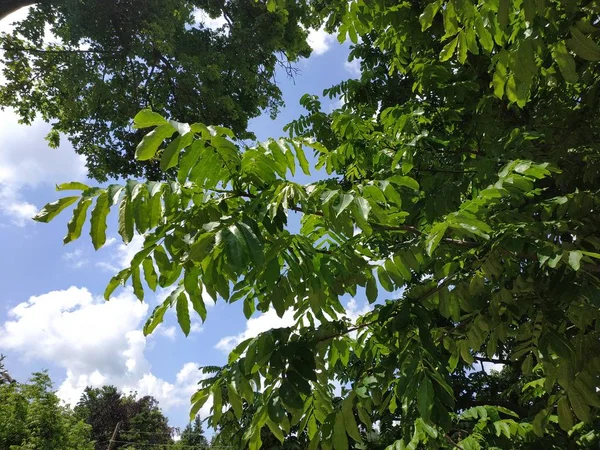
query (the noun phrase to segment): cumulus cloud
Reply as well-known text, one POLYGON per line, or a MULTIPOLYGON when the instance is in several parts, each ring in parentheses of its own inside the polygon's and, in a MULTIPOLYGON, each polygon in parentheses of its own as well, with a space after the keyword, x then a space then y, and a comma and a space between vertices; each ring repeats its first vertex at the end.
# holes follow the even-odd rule
POLYGON ((359 77, 361 73, 360 68, 360 59, 353 59, 352 61, 348 61, 344 62, 344 67, 346 71, 350 73, 353 77, 359 77))
POLYGON ((293 311, 288 311, 281 317, 278 316, 275 310, 272 308, 266 312, 255 318, 250 318, 246 323, 246 330, 239 334, 222 338, 214 347, 228 354, 232 350, 241 342, 245 340, 256 336, 261 333, 271 329, 288 327, 294 325, 293 311))
MULTIPOLYGON (((144 239, 143 235, 135 235, 129 243, 129 244, 120 243, 116 245, 115 249, 111 249, 108 253, 108 259, 104 261, 100 261, 96 263, 96 266, 109 272, 115 273, 126 267, 129 267, 132 259, 143 247, 144 239)), ((113 246, 117 242, 116 238, 112 237, 107 239, 105 246, 113 246)))
POLYGON ((151 366, 145 355, 148 340, 139 329, 148 312, 148 304, 138 302, 129 288, 107 302, 93 295, 85 288, 71 287, 65 290, 55 291, 33 297, 9 310, 8 319, 0 328, 0 347, 19 354, 23 359, 52 363, 65 370, 66 377, 59 387, 58 394, 66 403, 75 404, 85 387, 112 384, 127 392, 136 392, 141 395, 154 395, 165 409, 187 404, 189 398, 201 376, 200 372, 192 373, 190 364, 197 368, 198 363, 187 363, 173 383, 157 377, 152 373, 151 366))
MULTIPOLYGON (((38 205, 34 205, 23 196, 23 190, 27 188, 36 188, 42 186, 50 186, 60 182, 82 180, 85 176, 85 160, 82 156, 76 155, 71 146, 64 142, 58 149, 50 149, 44 138, 50 130, 50 125, 37 118, 30 127, 18 123, 18 117, 11 108, 0 112, 0 214, 19 227, 31 222, 31 217, 39 210, 38 205)), ((22 8, 0 21, 0 32, 11 32, 14 23, 24 19, 29 8, 22 8)), ((1 74, 3 68, 0 64, 0 84, 5 80, 1 74)))
POLYGON ((86 176, 85 159, 75 153, 70 145, 64 144, 56 149, 49 148, 43 137, 50 131, 49 125, 40 120, 36 120, 31 126, 19 124, 17 116, 10 109, 0 111, 0 123, 2 127, 0 134, 0 213, 10 219, 15 225, 22 226, 31 221, 31 217, 40 209, 23 197, 23 190, 27 188, 34 188, 53 185, 61 182, 81 180, 86 176))
POLYGON ((72 268, 78 269, 83 267, 87 265, 89 261, 84 255, 83 249, 78 248, 70 252, 66 252, 62 255, 62 259, 72 268))
POLYGON ((331 45, 336 39, 334 35, 330 34, 325 31, 324 26, 316 30, 310 28, 307 40, 308 43, 313 50, 313 54, 318 56, 324 54, 330 49, 331 45))

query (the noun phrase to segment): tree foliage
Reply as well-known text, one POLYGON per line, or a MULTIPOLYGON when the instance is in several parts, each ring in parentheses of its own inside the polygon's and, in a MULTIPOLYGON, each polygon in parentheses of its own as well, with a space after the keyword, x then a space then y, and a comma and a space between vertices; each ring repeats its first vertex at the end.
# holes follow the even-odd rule
POLYGON ((130 119, 142 108, 149 107, 166 115, 189 121, 202 121, 231 127, 241 137, 248 137, 247 122, 267 108, 274 115, 282 104, 281 94, 274 77, 276 67, 281 64, 293 73, 292 62, 311 53, 302 24, 309 25, 303 6, 290 1, 285 10, 269 11, 263 2, 241 0, 219 1, 156 0, 88 1, 59 0, 34 2, 26 19, 18 23, 12 34, 0 34, 4 80, 0 86, 0 107, 13 107, 24 123, 30 123, 36 116, 52 123, 52 130, 46 139, 53 146, 58 145, 60 133, 66 134, 78 153, 86 156, 90 176, 102 181, 110 177, 146 176, 150 178, 160 177, 162 173, 155 165, 133 159, 135 147, 142 135, 129 127, 130 119), (216 30, 195 22, 198 14, 214 18, 223 17, 225 24, 216 30))
POLYGON ((98 388, 86 387, 79 401, 74 409, 76 416, 91 426, 92 435, 96 443, 96 450, 104 450, 107 442, 111 439, 118 422, 119 424, 117 439, 119 442, 114 445, 114 449, 131 447, 128 443, 132 443, 136 446, 152 446, 160 448, 160 444, 172 444, 172 437, 173 431, 168 425, 168 421, 158 406, 158 402, 152 396, 144 396, 138 399, 135 394, 125 395, 113 386, 105 386, 98 388))
MULTIPOLYGON (((313 12, 353 45, 351 58, 360 58, 361 76, 325 91, 324 96, 344 96, 346 105, 328 114, 317 97, 306 95, 302 101, 307 113, 286 127, 291 136, 250 146, 236 146, 233 132, 225 128, 175 122, 145 109, 133 121, 138 128, 152 128, 137 147, 137 157, 176 171, 177 180, 162 183, 133 181, 100 189, 72 183, 57 188, 82 192, 47 205, 35 219, 46 222, 77 201, 65 242, 78 238, 91 203, 91 238, 97 249, 104 243, 108 209, 119 210, 119 232, 126 244, 136 232, 145 235, 145 246, 107 286, 106 299, 121 284, 129 282, 141 300, 147 288, 175 286, 173 293, 154 310, 143 331, 150 334, 173 306, 184 334, 190 331, 190 307, 206 320, 201 290, 228 303, 239 302, 247 317, 273 307, 280 316, 290 309, 297 320, 295 326, 270 330, 239 344, 225 365, 192 398, 192 416, 212 397, 211 425, 217 427, 251 407, 252 415, 242 437, 251 450, 261 448, 264 428, 281 440, 306 432, 312 449, 343 450, 362 447, 375 422, 388 423, 394 440, 387 449, 446 448, 581 448, 597 444, 600 376, 598 194, 598 109, 600 73, 596 4, 581 1, 507 0, 472 2, 467 0, 392 2, 384 1, 318 1, 313 12), (364 293, 373 308, 353 323, 347 318, 341 297, 364 293), (481 361, 505 364, 501 377, 476 370, 481 361), (303 184, 294 181, 298 170, 311 175, 311 182, 303 184), (302 223, 297 233, 289 224, 298 217, 302 223)), ((270 2, 279 12, 285 4, 270 2)))
POLYGON ((6 384, 0 384, 0 448, 14 450, 42 449, 47 450, 94 450, 94 444, 91 438, 91 427, 75 416, 71 410, 60 405, 60 400, 52 390, 52 383, 46 373, 34 373, 29 383, 21 383, 13 382, 6 384))

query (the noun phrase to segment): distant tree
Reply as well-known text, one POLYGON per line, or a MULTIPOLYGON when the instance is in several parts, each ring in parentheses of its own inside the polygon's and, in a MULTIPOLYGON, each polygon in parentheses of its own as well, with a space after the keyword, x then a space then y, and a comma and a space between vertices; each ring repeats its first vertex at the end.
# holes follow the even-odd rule
MULTIPOLYGON (((141 445, 151 445, 168 444, 172 443, 171 435, 173 430, 168 426, 168 420, 163 414, 158 406, 158 402, 152 396, 145 396, 138 399, 135 394, 125 395, 113 386, 105 386, 98 388, 86 387, 75 409, 76 415, 92 427, 92 434, 96 442, 96 450, 104 450, 106 442, 110 440, 116 425, 120 422, 118 441, 129 442, 141 445)), ((127 448, 129 444, 117 443, 115 448, 127 448)))
POLYGON ((59 399, 52 389, 52 384, 47 373, 34 373, 29 383, 16 383, 0 384, 0 449, 21 450, 93 450, 94 444, 91 439, 91 427, 83 421, 78 419, 68 407, 61 406, 59 399))
POLYGON ((269 11, 264 1, 233 0, 227 1, 203 0, 63 0, 15 1, 0 1, 0 17, 20 6, 32 5, 27 18, 19 23, 11 34, 0 35, 5 80, 0 86, 0 107, 12 107, 24 123, 30 123, 36 115, 53 124, 48 140, 52 146, 58 144, 59 133, 66 133, 78 154, 85 155, 90 175, 100 181, 108 177, 145 175, 150 178, 165 177, 156 164, 134 161, 134 151, 143 133, 131 128, 131 119, 141 108, 150 107, 167 115, 195 122, 199 121, 230 127, 242 137, 248 137, 247 122, 267 108, 274 115, 282 104, 281 92, 275 81, 275 68, 281 66, 292 73, 291 63, 312 51, 306 42, 307 33, 300 23, 308 24, 304 5, 285 0, 288 10, 269 11), (223 17, 224 25, 216 31, 194 21, 198 10, 206 17, 223 17), (45 43, 44 38, 47 31, 52 35, 53 43, 45 43))
POLYGON ((188 424, 183 430, 179 444, 186 447, 184 448, 190 448, 189 446, 196 449, 200 450, 209 448, 209 443, 204 433, 202 422, 199 416, 196 416, 192 423, 188 424))
POLYGON ((0 384, 10 383, 14 381, 8 372, 4 365, 4 363, 5 355, 0 355, 0 384))

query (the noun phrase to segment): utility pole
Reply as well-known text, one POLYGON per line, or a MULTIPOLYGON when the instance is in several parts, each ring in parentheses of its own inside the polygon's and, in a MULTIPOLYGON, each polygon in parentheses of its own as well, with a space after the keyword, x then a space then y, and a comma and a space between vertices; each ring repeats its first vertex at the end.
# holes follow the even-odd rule
POLYGON ((113 450, 115 445, 117 436, 121 424, 120 420, 116 425, 111 438, 109 442, 109 445, 107 450, 113 450))

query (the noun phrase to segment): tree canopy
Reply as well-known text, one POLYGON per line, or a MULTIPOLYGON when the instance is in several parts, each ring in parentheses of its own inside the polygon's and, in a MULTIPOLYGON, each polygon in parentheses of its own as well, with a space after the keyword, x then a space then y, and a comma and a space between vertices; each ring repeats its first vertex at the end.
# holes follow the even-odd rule
POLYGON ((92 1, 55 0, 13 2, 16 6, 32 5, 26 19, 18 23, 12 34, 0 34, 4 80, 0 85, 0 107, 12 107, 25 124, 39 116, 53 125, 47 139, 52 146, 58 145, 60 134, 66 134, 77 152, 86 157, 90 176, 104 182, 109 177, 160 177, 162 173, 155 165, 135 161, 133 157, 135 146, 143 135, 130 127, 130 119, 142 108, 151 108, 166 115, 189 121, 200 121, 231 127, 241 138, 252 136, 247 131, 248 120, 268 109, 274 115, 283 102, 275 78, 275 68, 281 65, 293 73, 291 62, 310 54, 306 28, 310 24, 303 5, 290 1, 285 10, 268 10, 264 2, 240 0, 220 1, 155 0, 92 1), (196 19, 198 13, 207 18, 223 17, 224 25, 213 30, 196 19))
MULTIPOLYGON (((106 216, 111 208, 118 210, 120 235, 126 244, 136 232, 145 235, 144 248, 108 283, 106 298, 121 284, 130 283, 141 300, 147 288, 174 287, 172 294, 154 310, 143 331, 151 334, 172 306, 185 335, 190 331, 190 308, 206 320, 202 289, 221 301, 240 304, 247 317, 274 308, 280 316, 291 310, 297 322, 293 327, 272 329, 241 343, 192 398, 192 416, 212 397, 210 425, 217 427, 252 411, 242 437, 250 449, 260 449, 265 428, 282 442, 306 432, 310 449, 364 448, 375 423, 386 425, 389 449, 576 448, 597 445, 600 376, 599 181, 598 165, 600 56, 597 3, 581 1, 509 0, 343 1, 316 2, 313 13, 354 44, 350 58, 360 58, 361 76, 328 89, 323 96, 344 97, 345 105, 328 114, 317 96, 306 95, 302 100, 307 112, 287 127, 289 137, 241 146, 230 129, 177 122, 147 109, 135 116, 135 128, 150 129, 136 148, 137 160, 154 160, 177 177, 170 182, 137 182, 96 188, 73 182, 57 188, 82 192, 48 204, 35 219, 45 223, 76 202, 64 242, 79 238, 90 207, 90 238, 98 249, 106 240, 106 216), (350 322, 341 300, 364 293, 373 310, 350 322), (479 370, 479 363, 504 364, 501 375, 479 370), (309 183, 296 182, 298 170, 312 177, 309 183)), ((280 12, 287 4, 270 2, 280 12)))
POLYGON ((114 449, 129 448, 131 444, 158 447, 162 444, 171 444, 174 431, 168 424, 168 420, 159 408, 157 400, 150 396, 144 396, 139 398, 134 394, 125 395, 113 386, 103 386, 99 388, 86 387, 74 410, 76 416, 91 426, 93 439, 96 443, 96 450, 105 450, 106 444, 112 437, 115 427, 119 424, 117 439, 119 442, 114 445, 114 449))
POLYGON ((71 410, 61 405, 59 399, 53 391, 50 379, 46 373, 34 373, 29 383, 21 383, 13 382, 6 384, 0 383, 0 448, 14 450, 42 449, 47 450, 94 450, 94 445, 91 439, 91 427, 74 415, 71 410))

